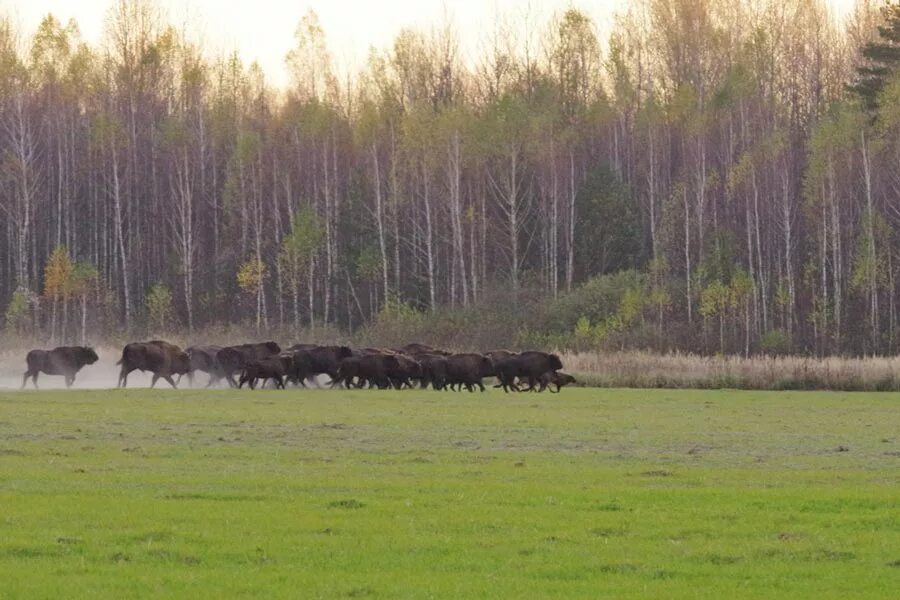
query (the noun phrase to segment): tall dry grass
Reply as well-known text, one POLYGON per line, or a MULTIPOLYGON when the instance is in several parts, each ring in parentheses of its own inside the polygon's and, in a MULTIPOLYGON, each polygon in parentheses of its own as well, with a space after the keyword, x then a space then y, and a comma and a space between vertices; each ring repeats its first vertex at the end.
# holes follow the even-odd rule
POLYGON ((656 354, 647 352, 627 351, 607 353, 562 353, 562 359, 567 371, 574 373, 584 385, 607 387, 666 388, 722 388, 776 390, 799 390, 887 391, 900 389, 900 357, 847 358, 841 357, 816 358, 791 356, 777 357, 705 356, 691 354, 656 354))

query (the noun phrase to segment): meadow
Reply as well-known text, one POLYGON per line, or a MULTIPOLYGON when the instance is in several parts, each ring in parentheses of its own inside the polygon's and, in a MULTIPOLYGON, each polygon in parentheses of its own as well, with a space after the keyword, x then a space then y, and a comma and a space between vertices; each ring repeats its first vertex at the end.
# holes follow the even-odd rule
POLYGON ((583 389, 551 394, 459 394, 429 391, 379 391, 85 390, 0 393, 0 598, 760 598, 887 598, 900 590, 900 401, 895 393, 782 392, 583 389))

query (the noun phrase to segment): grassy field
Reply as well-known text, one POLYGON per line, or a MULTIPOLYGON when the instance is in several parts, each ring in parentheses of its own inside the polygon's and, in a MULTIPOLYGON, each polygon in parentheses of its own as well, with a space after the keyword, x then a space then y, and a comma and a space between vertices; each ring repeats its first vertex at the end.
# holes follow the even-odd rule
POLYGON ((142 390, 0 393, 0 598, 132 598, 136 597, 349 598, 888 598, 900 591, 900 396, 890 394, 657 391, 577 389, 554 395, 351 391, 263 392, 142 390))

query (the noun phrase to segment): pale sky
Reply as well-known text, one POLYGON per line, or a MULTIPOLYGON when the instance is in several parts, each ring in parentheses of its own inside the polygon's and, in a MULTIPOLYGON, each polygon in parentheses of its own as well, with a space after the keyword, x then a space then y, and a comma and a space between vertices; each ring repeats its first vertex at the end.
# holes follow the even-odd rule
MULTIPOLYGON (((240 1, 227 0, 158 0, 173 25, 180 25, 187 19, 189 30, 200 30, 207 49, 226 51, 237 49, 245 62, 259 61, 271 83, 284 86, 288 77, 283 59, 291 46, 296 25, 310 7, 319 15, 334 61, 345 68, 355 69, 364 63, 370 46, 381 49, 389 47, 398 31, 405 26, 425 30, 449 18, 461 38, 463 52, 469 55, 477 53, 479 46, 491 30, 496 15, 521 15, 527 11, 541 28, 552 14, 573 6, 590 14, 602 30, 609 26, 613 12, 627 6, 628 0, 267 0, 240 1)), ((102 38, 105 16, 113 0, 0 0, 0 12, 9 14, 17 25, 30 35, 46 13, 52 13, 63 22, 75 17, 84 38, 95 44, 102 38)), ((854 0, 828 0, 838 14, 843 15, 852 7, 854 0)))

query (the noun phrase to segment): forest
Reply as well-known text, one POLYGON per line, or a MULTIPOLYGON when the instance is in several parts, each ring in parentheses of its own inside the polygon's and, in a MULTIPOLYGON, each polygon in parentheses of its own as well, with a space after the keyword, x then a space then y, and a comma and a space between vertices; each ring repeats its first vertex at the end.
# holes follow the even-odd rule
POLYGON ((900 4, 861 0, 847 19, 836 19, 823 0, 636 0, 603 31, 579 8, 565 8, 544 24, 500 17, 475 58, 460 52, 459 24, 448 20, 427 30, 403 29, 389 48, 374 48, 359 72, 343 76, 328 52, 327 35, 311 11, 300 20, 287 60, 292 82, 283 88, 269 84, 261 68, 233 54, 213 55, 150 0, 114 0, 101 44, 83 41, 77 24, 47 16, 34 33, 17 31, 9 18, 0 19, 0 310, 3 338, 60 343, 168 332, 279 332, 279 339, 403 332, 495 347, 541 345, 573 350, 612 348, 733 354, 885 355, 900 345, 900 76, 900 4))

